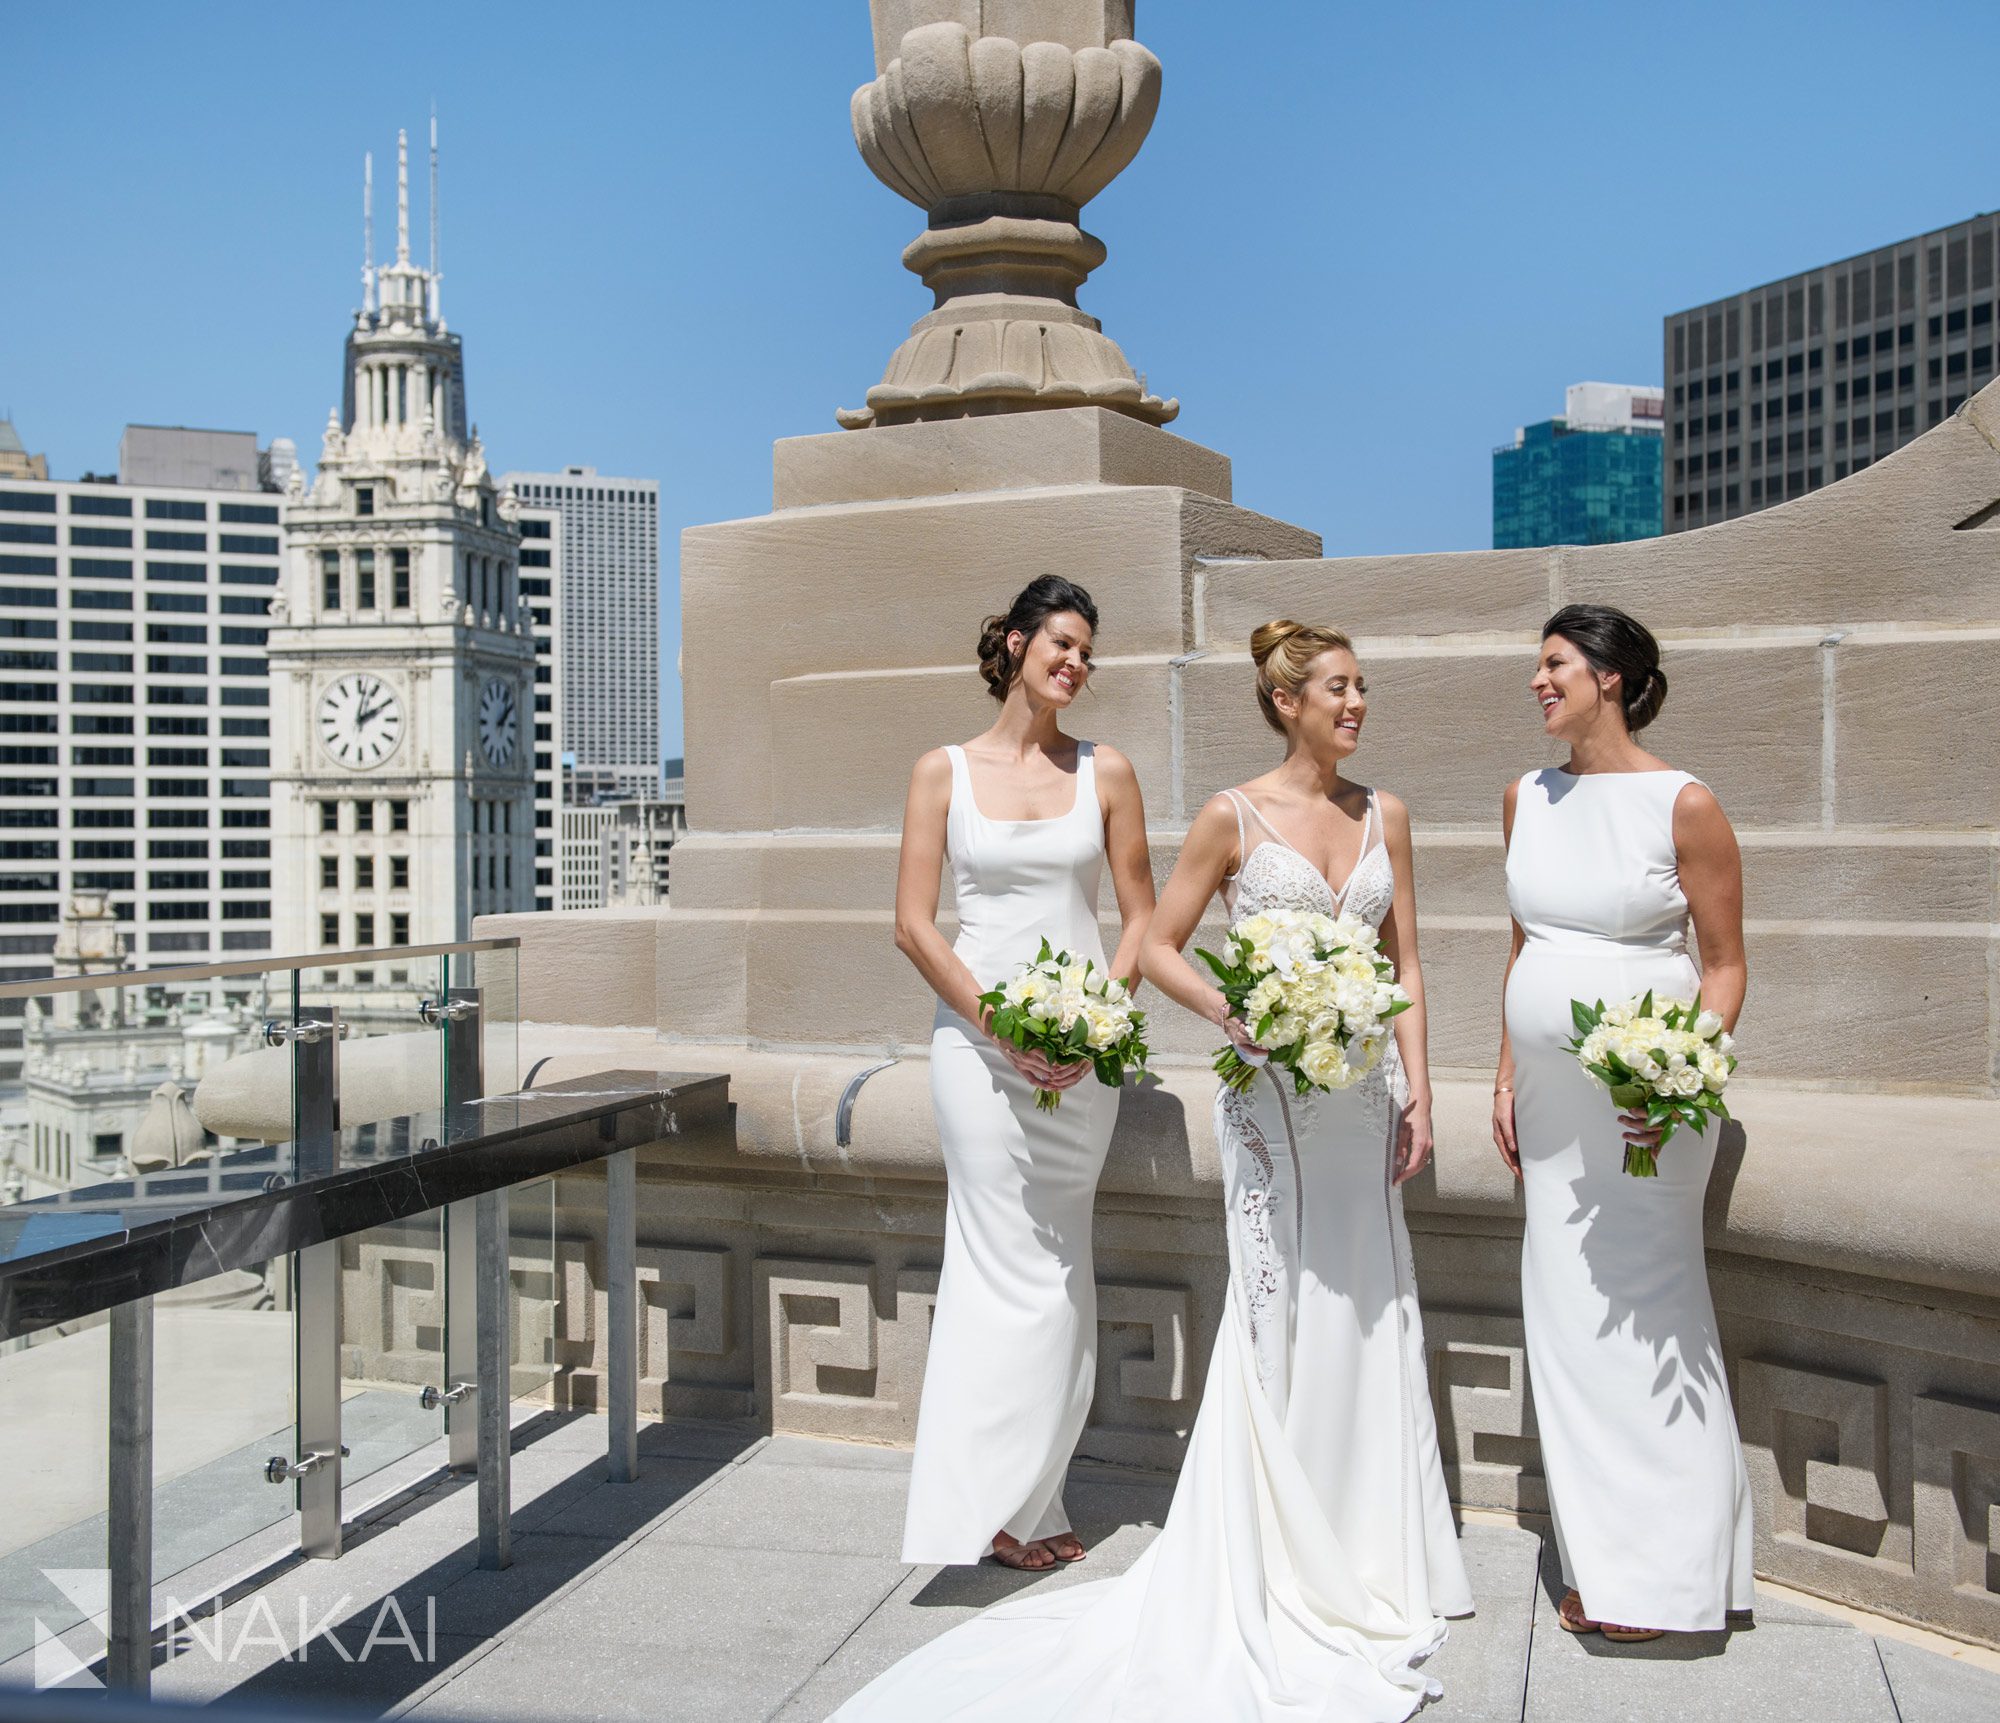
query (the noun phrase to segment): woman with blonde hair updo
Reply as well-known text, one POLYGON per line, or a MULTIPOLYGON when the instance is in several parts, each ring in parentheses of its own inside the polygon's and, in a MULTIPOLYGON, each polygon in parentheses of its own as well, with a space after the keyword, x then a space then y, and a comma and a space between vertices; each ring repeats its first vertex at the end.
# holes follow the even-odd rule
POLYGON ((881 1677, 836 1715, 840 1723, 1041 1716, 1077 1723, 1400 1723, 1439 1690, 1417 1667, 1444 1642, 1446 1618, 1473 1608, 1440 1463, 1399 1186, 1425 1165, 1433 1140, 1408 814, 1399 800, 1344 778, 1367 712, 1367 688, 1348 637, 1333 629, 1277 620, 1253 635, 1257 704, 1285 746, 1273 770, 1213 798, 1196 817, 1141 947, 1144 975, 1254 1059, 1260 1052, 1219 991, 1180 954, 1218 893, 1233 919, 1284 909, 1351 916, 1373 925, 1412 1000, 1380 1065, 1354 1088, 1299 1097, 1266 1066, 1244 1094, 1219 1084, 1212 1118, 1223 1171, 1228 1272, 1224 1314, 1172 1505, 1158 1538, 1118 1579, 1010 1600, 943 1636, 881 1677))

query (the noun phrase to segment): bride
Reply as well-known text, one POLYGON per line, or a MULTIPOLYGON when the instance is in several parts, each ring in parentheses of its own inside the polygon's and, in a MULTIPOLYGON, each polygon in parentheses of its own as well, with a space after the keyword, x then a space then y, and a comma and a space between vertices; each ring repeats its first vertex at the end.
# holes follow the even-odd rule
POLYGON ((1372 1076, 1350 1091, 1297 1098, 1267 1070, 1245 1095, 1219 1090, 1214 1115, 1223 1169, 1230 1276, 1223 1321, 1173 1503, 1161 1534, 1125 1575, 1097 1584, 1021 1595, 948 1633, 886 1672, 836 1714, 839 1723, 910 1723, 1042 1715, 1104 1723, 1400 1723, 1436 1690, 1416 1666, 1443 1644, 1446 1617, 1472 1611, 1439 1461, 1399 1187, 1431 1153, 1430 1101, 1407 814, 1400 803, 1341 777, 1366 717, 1366 689, 1348 639, 1334 630, 1273 621, 1253 635, 1259 706, 1286 744, 1275 770, 1213 799, 1197 817, 1151 924, 1141 962, 1146 977, 1243 1048, 1251 1044, 1217 992, 1180 954, 1218 889, 1234 917, 1277 908, 1351 912, 1375 924, 1414 1006, 1396 1019, 1396 1048, 1372 1076))

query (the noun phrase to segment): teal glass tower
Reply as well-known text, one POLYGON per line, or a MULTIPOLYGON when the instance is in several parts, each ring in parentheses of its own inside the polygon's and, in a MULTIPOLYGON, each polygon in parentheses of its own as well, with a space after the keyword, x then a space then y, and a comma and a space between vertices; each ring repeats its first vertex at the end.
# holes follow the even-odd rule
POLYGON ((1493 548, 1602 544, 1659 536, 1663 530, 1662 392, 1585 384, 1571 389, 1567 414, 1520 429, 1512 443, 1495 449, 1493 456, 1493 548))

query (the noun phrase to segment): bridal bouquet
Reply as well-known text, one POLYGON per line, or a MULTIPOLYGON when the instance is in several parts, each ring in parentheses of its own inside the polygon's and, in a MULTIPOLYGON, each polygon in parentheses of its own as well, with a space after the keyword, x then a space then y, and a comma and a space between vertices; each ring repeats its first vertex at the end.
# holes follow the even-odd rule
MULTIPOLYGON (((1248 916, 1229 927, 1223 957, 1198 949, 1197 953, 1210 966, 1231 1009, 1274 1063, 1290 1072, 1295 1092, 1348 1089, 1377 1065, 1389 1038, 1389 1020, 1412 1004, 1379 951, 1376 929, 1354 916, 1278 910, 1248 916)), ((1241 1093, 1253 1082, 1257 1063, 1247 1059, 1232 1045, 1217 1053, 1213 1065, 1225 1085, 1241 1093)))
MULTIPOLYGON (((1660 1129, 1662 1146, 1682 1124, 1703 1133, 1709 1116, 1729 1117, 1722 1093, 1738 1062, 1720 1014, 1702 1009, 1699 993, 1691 1002, 1657 997, 1649 991, 1640 1001, 1618 1005, 1571 1003, 1576 1034, 1568 1048, 1620 1109, 1644 1111, 1649 1124, 1660 1129)), ((1627 1144, 1623 1171, 1634 1177, 1657 1177, 1656 1154, 1650 1146, 1627 1144)))
MULTIPOLYGON (((980 996, 980 1004, 990 1009, 992 1033, 1020 1049, 1040 1052, 1054 1065, 1089 1060, 1100 1083, 1120 1088, 1127 1067, 1143 1073, 1148 1053, 1144 1040, 1145 1015, 1133 1007, 1126 983, 1065 952, 1053 951, 1044 937, 1037 958, 1021 965, 1006 983, 980 996)), ((1055 1110, 1061 1103, 1060 1092, 1037 1089, 1035 1102, 1039 1110, 1055 1110)))

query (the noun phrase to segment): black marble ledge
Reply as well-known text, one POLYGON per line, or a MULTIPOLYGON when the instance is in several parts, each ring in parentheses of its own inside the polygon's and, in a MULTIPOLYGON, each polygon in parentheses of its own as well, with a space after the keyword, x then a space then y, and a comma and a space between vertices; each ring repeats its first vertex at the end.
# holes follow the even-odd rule
POLYGON ((245 1149, 190 1166, 101 1183, 19 1204, 0 1205, 0 1339, 7 1339, 236 1269, 254 1267, 295 1250, 419 1215, 453 1201, 574 1170, 617 1152, 661 1141, 727 1140, 730 1129, 726 1076, 613 1071, 342 1131, 317 1153, 289 1143, 245 1149))

